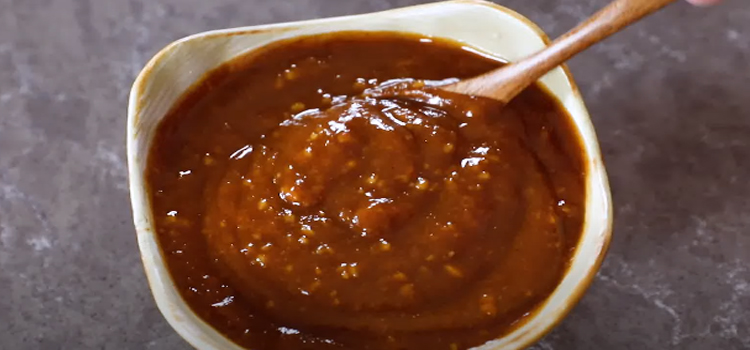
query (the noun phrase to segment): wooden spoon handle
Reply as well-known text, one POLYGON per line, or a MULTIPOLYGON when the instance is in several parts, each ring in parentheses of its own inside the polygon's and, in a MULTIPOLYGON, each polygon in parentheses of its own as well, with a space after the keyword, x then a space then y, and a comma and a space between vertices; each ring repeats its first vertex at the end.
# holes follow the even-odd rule
POLYGON ((506 103, 527 87, 553 69, 566 61, 571 57, 644 17, 678 0, 616 0, 573 29, 557 39, 546 48, 520 61, 508 65, 475 78, 462 81, 447 87, 448 90, 462 93, 489 97, 506 103))

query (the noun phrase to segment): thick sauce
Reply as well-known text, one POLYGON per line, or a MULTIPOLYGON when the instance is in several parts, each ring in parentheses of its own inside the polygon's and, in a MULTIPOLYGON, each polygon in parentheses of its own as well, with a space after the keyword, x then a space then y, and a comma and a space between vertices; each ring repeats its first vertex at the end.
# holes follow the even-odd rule
POLYGON ((442 93, 428 87, 409 99, 385 97, 398 88, 382 88, 383 81, 409 77, 395 85, 422 88, 423 80, 470 77, 502 64, 452 43, 390 33, 341 33, 274 44, 269 48, 219 67, 179 102, 159 128, 149 160, 148 180, 159 239, 176 286, 197 314, 239 344, 253 349, 462 349, 479 345, 512 329, 556 288, 581 232, 584 194, 581 146, 567 116, 555 100, 539 87, 529 88, 507 106, 496 106, 492 101, 442 93))

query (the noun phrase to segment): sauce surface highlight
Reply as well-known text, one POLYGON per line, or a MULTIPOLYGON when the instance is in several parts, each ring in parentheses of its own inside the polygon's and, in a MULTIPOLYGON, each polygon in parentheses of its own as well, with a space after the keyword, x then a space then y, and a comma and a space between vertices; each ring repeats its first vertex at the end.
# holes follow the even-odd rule
POLYGON ((579 237, 583 222, 584 174, 581 145, 568 116, 553 97, 535 85, 503 107, 493 101, 446 93, 430 88, 439 79, 472 77, 502 64, 453 43, 401 34, 350 32, 303 38, 277 43, 215 69, 177 104, 159 127, 149 159, 147 174, 158 238, 173 279, 185 300, 200 317, 242 346, 257 349, 465 349, 501 336, 520 322, 553 291, 561 279, 579 237), (417 98, 406 99, 386 97, 384 83, 424 88, 417 98))

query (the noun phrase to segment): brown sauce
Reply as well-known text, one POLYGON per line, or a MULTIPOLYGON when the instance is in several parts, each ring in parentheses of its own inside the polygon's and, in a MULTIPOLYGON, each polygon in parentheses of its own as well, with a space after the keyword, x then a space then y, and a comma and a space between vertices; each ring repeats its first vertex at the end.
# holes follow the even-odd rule
POLYGON ((147 175, 159 241, 175 284, 190 307, 204 320, 242 346, 255 349, 467 349, 503 335, 522 322, 558 285, 579 238, 583 220, 584 172, 580 142, 569 117, 554 98, 538 86, 530 87, 505 107, 491 101, 441 93, 427 87, 418 99, 378 98, 378 85, 393 78, 410 78, 400 84, 418 88, 425 81, 475 76, 502 64, 453 43, 401 34, 349 32, 284 41, 219 67, 193 88, 173 109, 159 127, 150 155, 147 175))

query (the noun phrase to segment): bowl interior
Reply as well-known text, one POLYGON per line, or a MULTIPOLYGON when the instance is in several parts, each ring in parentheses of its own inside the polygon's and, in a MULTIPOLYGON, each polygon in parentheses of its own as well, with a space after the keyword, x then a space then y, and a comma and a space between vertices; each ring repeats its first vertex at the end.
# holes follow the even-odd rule
MULTIPOLYGON (((173 284, 155 236, 150 205, 144 181, 147 157, 158 124, 181 95, 207 72, 232 58, 277 40, 329 32, 351 30, 407 32, 450 39, 464 43, 482 52, 510 61, 519 59, 544 47, 548 39, 533 23, 514 12, 491 3, 471 0, 460 0, 412 7, 372 14, 310 21, 214 31, 191 36, 171 44, 156 55, 141 72, 131 91, 128 115, 127 145, 131 199, 139 246, 149 283, 159 308, 173 328, 194 347, 201 349, 241 349, 196 316, 182 299, 173 284)), ((598 268, 608 245, 611 229, 610 193, 595 134, 583 102, 571 77, 565 68, 558 67, 541 79, 541 83, 559 99, 572 117, 583 140, 588 171, 586 181, 587 201, 584 231, 570 268, 559 286, 539 310, 522 325, 506 336, 483 345, 478 349, 520 349, 537 340, 561 319, 580 297, 598 268)))

